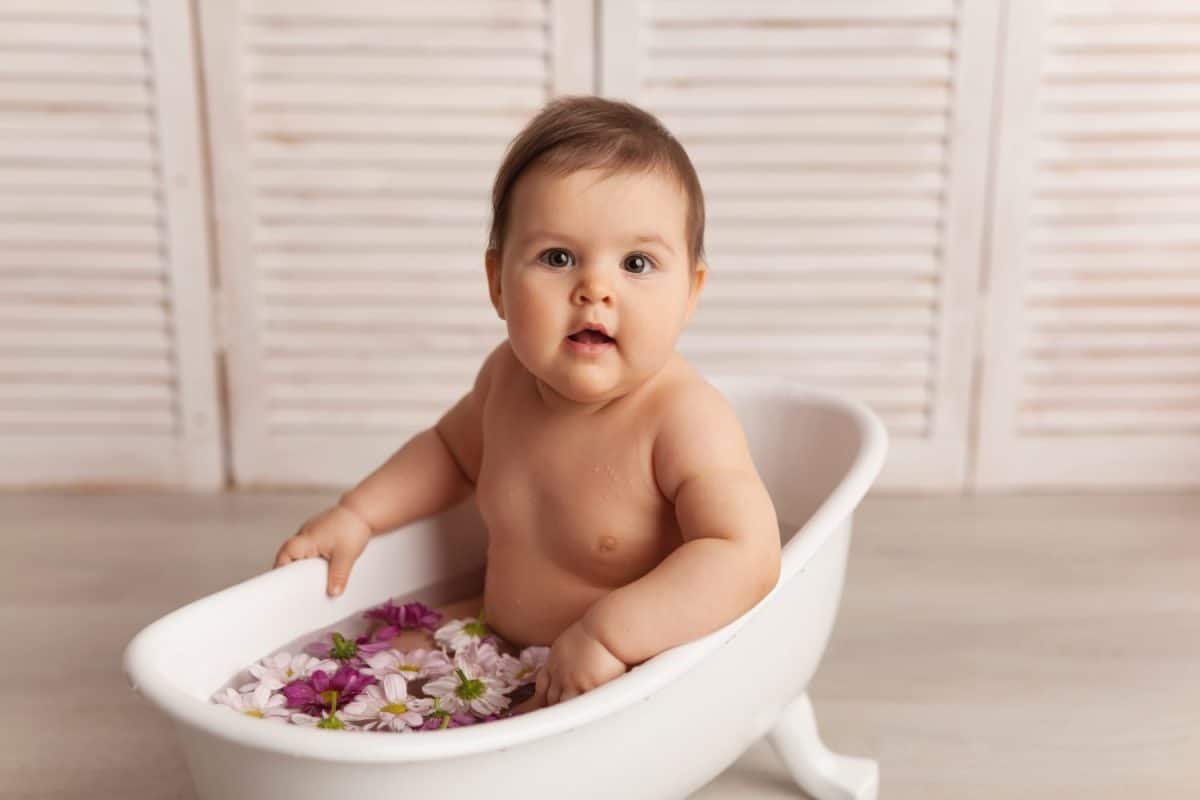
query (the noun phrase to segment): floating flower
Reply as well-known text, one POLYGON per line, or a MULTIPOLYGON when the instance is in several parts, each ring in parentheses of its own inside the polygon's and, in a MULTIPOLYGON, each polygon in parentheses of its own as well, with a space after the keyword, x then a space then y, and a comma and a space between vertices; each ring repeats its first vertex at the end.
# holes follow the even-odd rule
POLYGON ((372 641, 370 636, 365 635, 353 640, 346 639, 337 631, 326 634, 316 641, 304 647, 303 652, 320 658, 334 660, 343 664, 359 668, 365 665, 365 657, 388 649, 389 643, 372 641))
POLYGON ((284 707, 285 697, 281 694, 272 692, 271 688, 265 685, 260 685, 251 692, 242 693, 228 687, 213 697, 215 701, 245 715, 271 720, 287 722, 290 712, 284 707))
POLYGON ((482 609, 479 617, 467 617, 454 620, 438 628, 434 633, 435 642, 456 653, 473 643, 482 641, 488 638, 496 639, 494 632, 484 624, 483 613, 482 609))
POLYGON ((477 723, 481 720, 469 711, 461 711, 452 713, 441 707, 441 698, 433 698, 433 708, 426 721, 419 730, 426 731, 462 727, 477 723))
POLYGON ((495 672, 515 687, 535 682, 539 671, 543 668, 548 657, 550 648, 545 646, 529 646, 522 651, 519 660, 507 654, 501 654, 495 672))
POLYGON ((386 624, 371 635, 375 641, 387 641, 397 635, 401 630, 422 628, 434 631, 442 619, 442 614, 416 601, 396 606, 390 597, 384 604, 370 609, 362 615, 364 619, 378 620, 386 624))
POLYGON ((453 673, 432 680, 424 686, 425 695, 441 699, 440 707, 451 714, 468 710, 480 716, 486 716, 506 709, 510 702, 506 694, 513 688, 506 680, 492 674, 487 665, 499 662, 494 646, 475 642, 455 654, 453 673))
POLYGON ((320 717, 301 712, 293 713, 289 719, 293 724, 322 729, 345 730, 353 731, 359 729, 347 723, 335 712, 331 713, 327 710, 321 712, 320 717))
POLYGON ((406 654, 394 649, 383 651, 367 657, 367 666, 360 671, 381 680, 388 674, 398 674, 407 681, 440 677, 453 671, 454 667, 449 658, 443 651, 419 648, 411 651, 406 654))
POLYGON ((286 705, 290 708, 296 708, 305 714, 315 715, 324 710, 336 711, 352 700, 367 686, 375 682, 374 676, 362 674, 349 665, 343 665, 332 676, 318 669, 305 679, 297 680, 283 687, 282 691, 287 700, 286 705))
POLYGON ((320 659, 304 653, 292 655, 286 652, 278 652, 249 667, 249 672, 257 681, 241 686, 239 692, 253 691, 257 686, 266 686, 272 691, 277 691, 291 681, 309 677, 314 671, 319 669, 329 674, 335 673, 340 664, 332 659, 320 659))
POLYGON ((425 722, 425 715, 434 709, 434 700, 426 698, 410 697, 404 677, 393 673, 383 677, 381 683, 369 686, 353 701, 344 708, 343 715, 346 719, 364 723, 363 730, 381 729, 401 732, 411 728, 420 728, 425 722))

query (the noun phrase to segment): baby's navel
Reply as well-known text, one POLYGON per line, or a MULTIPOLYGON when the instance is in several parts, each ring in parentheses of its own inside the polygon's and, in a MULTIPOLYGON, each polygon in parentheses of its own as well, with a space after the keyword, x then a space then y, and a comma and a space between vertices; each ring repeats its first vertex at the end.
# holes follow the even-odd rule
POLYGON ((617 541, 615 537, 611 535, 603 535, 598 542, 598 549, 602 552, 610 552, 616 549, 617 545, 617 541))

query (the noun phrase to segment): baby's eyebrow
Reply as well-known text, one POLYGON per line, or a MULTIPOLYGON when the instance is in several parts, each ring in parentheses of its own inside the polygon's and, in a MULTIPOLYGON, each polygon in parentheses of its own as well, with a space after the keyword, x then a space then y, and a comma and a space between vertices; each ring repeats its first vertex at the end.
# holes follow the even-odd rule
POLYGON ((669 252, 674 255, 674 249, 659 235, 655 233, 643 233, 636 236, 633 241, 636 243, 654 242, 659 244, 669 252))
MULTIPOLYGON (((536 230, 527 233, 520 237, 520 242, 529 243, 543 239, 554 239, 573 243, 573 239, 569 235, 547 230, 536 230)), ((659 234, 651 232, 634 234, 628 241, 637 244, 650 242, 659 244, 674 256, 675 251, 659 234)))

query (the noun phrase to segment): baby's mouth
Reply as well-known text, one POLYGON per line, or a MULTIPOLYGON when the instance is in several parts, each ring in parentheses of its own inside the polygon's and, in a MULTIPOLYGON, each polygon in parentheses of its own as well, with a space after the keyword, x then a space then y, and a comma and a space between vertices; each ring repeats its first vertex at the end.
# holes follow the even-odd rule
POLYGON ((615 342, 615 339, 595 330, 586 329, 567 336, 574 341, 582 343, 594 343, 615 342))

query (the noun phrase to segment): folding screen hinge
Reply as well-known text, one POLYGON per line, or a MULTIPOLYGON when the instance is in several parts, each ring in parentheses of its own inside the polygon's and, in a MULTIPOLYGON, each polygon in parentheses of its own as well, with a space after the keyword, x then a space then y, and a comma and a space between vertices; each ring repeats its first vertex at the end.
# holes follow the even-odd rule
POLYGON ((226 299, 222 287, 214 286, 211 293, 212 317, 212 337, 214 352, 224 354, 228 348, 229 335, 231 328, 229 316, 229 304, 226 299))

